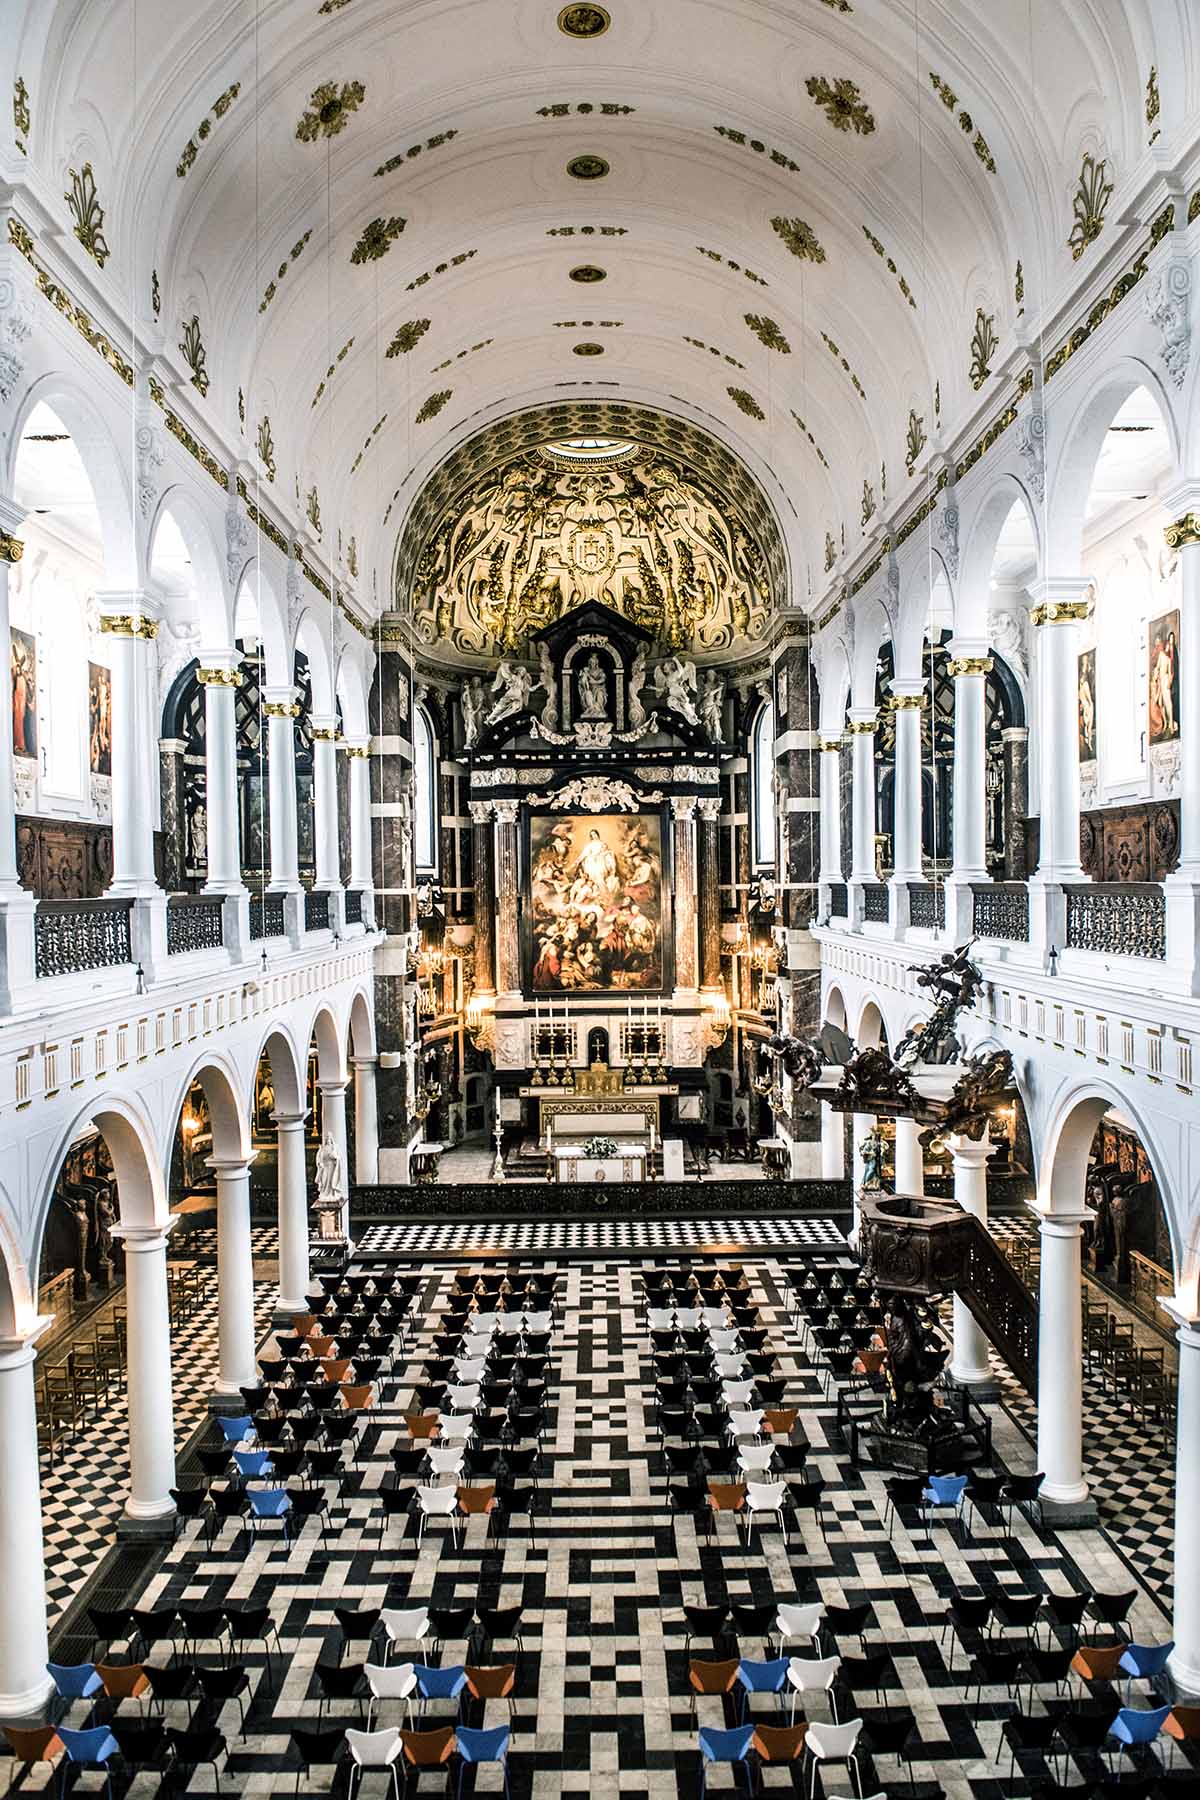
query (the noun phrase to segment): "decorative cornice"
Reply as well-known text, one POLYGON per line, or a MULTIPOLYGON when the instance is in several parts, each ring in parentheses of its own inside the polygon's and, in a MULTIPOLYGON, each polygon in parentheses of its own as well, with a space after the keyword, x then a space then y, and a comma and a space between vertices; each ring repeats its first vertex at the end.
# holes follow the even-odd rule
POLYGON ((1048 624, 1074 622, 1086 620, 1090 612, 1090 601, 1085 600, 1051 602, 1040 604, 1030 611, 1030 620, 1035 627, 1048 624))
POLYGON ((1200 512, 1191 511, 1164 528, 1164 536, 1167 547, 1171 549, 1178 549, 1200 545, 1200 512))
POLYGON ((0 531, 0 561, 13 564, 20 562, 24 552, 24 545, 23 541, 5 531, 0 531))
POLYGON ((158 621, 138 614, 114 614, 101 616, 99 625, 100 633, 117 637, 152 641, 158 636, 158 621))
POLYGON ((952 678, 985 676, 993 671, 994 663, 992 658, 985 656, 954 658, 947 663, 947 672, 952 678))
POLYGON ((293 719, 301 715, 302 708, 298 702, 289 703, 268 701, 263 703, 263 714, 269 718, 282 718, 293 719))
POLYGON ((198 683, 203 686, 224 687, 236 688, 241 686, 243 681, 242 673, 239 669, 213 668, 198 668, 196 678, 198 683))

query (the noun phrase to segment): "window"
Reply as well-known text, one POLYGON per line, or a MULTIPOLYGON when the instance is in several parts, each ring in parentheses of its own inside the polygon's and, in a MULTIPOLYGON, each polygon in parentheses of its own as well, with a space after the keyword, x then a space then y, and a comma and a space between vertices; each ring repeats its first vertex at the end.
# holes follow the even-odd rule
POLYGON ((775 803, 773 787, 774 765, 775 715, 773 705, 767 702, 760 710, 755 723, 752 747, 752 819, 754 860, 756 867, 774 867, 776 861, 775 840, 775 803))
POLYGON ((417 873, 435 873, 437 865, 436 849, 437 833, 436 762, 433 734, 428 716, 422 707, 415 711, 414 736, 414 766, 415 860, 417 873))

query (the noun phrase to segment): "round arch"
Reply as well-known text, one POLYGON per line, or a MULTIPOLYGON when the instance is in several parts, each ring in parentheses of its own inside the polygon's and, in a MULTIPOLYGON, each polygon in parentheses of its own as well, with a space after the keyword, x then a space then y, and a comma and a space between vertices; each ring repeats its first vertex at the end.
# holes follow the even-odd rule
POLYGON ((832 983, 826 993, 823 1011, 824 1022, 844 1032, 847 1030, 847 1022, 848 1016, 845 1000, 839 985, 832 983))
POLYGON ((0 1337, 17 1337, 32 1327, 37 1315, 36 1280, 31 1281, 29 1271, 11 1225, 14 1210, 8 1192, 0 1185, 0 1337))
POLYGON ((232 642, 232 616, 228 606, 223 572, 207 518, 184 484, 174 484, 163 493, 153 515, 147 537, 146 565, 153 579, 155 554, 165 519, 170 518, 183 541, 191 561, 190 587, 187 595, 173 594, 167 601, 165 610, 172 623, 198 624, 204 649, 222 649, 232 642))
POLYGON ((255 609, 258 629, 263 649, 267 683, 273 686, 285 687, 292 685, 294 678, 294 648, 289 640, 284 609, 280 601, 277 587, 261 556, 251 555, 240 573, 236 587, 234 617, 244 596, 249 596, 255 609))
POLYGON ((321 720, 334 717, 335 689, 328 647, 317 616, 313 609, 308 608, 301 617, 296 631, 295 650, 304 654, 307 660, 311 686, 313 718, 321 720))
POLYGON ((1076 573, 1081 567, 1086 509, 1097 466, 1111 421, 1133 394, 1144 388, 1162 420, 1176 479, 1181 469, 1179 426, 1169 392, 1152 366, 1133 357, 1121 357, 1104 374, 1095 388, 1079 406, 1067 428, 1049 487, 1048 523, 1052 524, 1053 538, 1046 545, 1046 568, 1052 572, 1076 573))
POLYGON ((318 1081, 343 1082, 347 1079, 347 1072, 342 1034, 334 1015, 328 1006, 322 1004, 316 1010, 306 1040, 310 1044, 315 1041, 318 1061, 318 1081))
POLYGON ((182 1110, 193 1083, 198 1082, 203 1090, 211 1123, 213 1158, 232 1162, 249 1160, 251 1149, 248 1110, 241 1104, 240 1093, 243 1083, 232 1063, 223 1056, 210 1053, 197 1059, 182 1084, 176 1089, 173 1104, 167 1112, 162 1149, 164 1166, 169 1166, 182 1110))
POLYGON ((987 611, 991 577, 1001 533, 1015 505, 1024 509, 1032 533, 1038 571, 1043 568, 1042 533, 1037 509, 1027 489, 1014 474, 1002 474, 983 499, 974 515, 962 557, 955 620, 955 633, 965 639, 988 637, 987 611))
POLYGON ((269 1063, 275 1098, 274 1110, 293 1116, 302 1112, 306 1105, 306 1087, 303 1065, 290 1032, 285 1025, 276 1023, 265 1033, 253 1061, 249 1094, 244 1097, 248 1114, 253 1110, 255 1085, 258 1070, 264 1055, 269 1063))
POLYGON ((126 466, 110 431, 91 401, 57 370, 35 380, 19 405, 10 435, 10 450, 4 469, 3 492, 15 493, 22 438, 27 417, 41 402, 48 406, 69 432, 92 490, 99 520, 105 579, 115 588, 141 586, 131 489, 126 466))
POLYGON ((873 1000, 867 1000, 863 1005, 859 1018, 858 1029, 853 1040, 859 1049, 880 1047, 887 1048, 889 1041, 886 1023, 880 1006, 873 1000))
POLYGON ((362 989, 357 989, 352 998, 348 1018, 348 1038, 351 1054, 360 1057, 373 1057, 376 1052, 373 1014, 368 998, 362 989))
POLYGON ((1165 1168, 1153 1134, 1129 1096, 1105 1082, 1092 1078, 1061 1091, 1050 1111, 1038 1171, 1038 1208, 1049 1215, 1076 1212, 1082 1205, 1088 1158, 1097 1126, 1106 1112, 1114 1107, 1131 1119, 1150 1163, 1168 1224, 1175 1278, 1178 1286, 1185 1272, 1185 1247, 1181 1235, 1179 1202, 1165 1168))

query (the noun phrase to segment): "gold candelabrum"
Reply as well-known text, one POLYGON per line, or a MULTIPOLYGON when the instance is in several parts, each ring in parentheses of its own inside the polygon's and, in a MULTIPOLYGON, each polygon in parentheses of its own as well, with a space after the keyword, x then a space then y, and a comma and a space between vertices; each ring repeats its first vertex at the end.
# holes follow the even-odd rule
POLYGON ((414 1096, 412 1111, 414 1118, 422 1125, 428 1117, 433 1107, 441 1099, 442 1089, 440 1082, 435 1081, 428 1084, 422 1078, 414 1096))
POLYGON ((464 1016, 465 1027, 475 1049, 481 1053, 493 1053, 495 1046, 495 1029, 494 996, 473 993, 467 1001, 464 1016))

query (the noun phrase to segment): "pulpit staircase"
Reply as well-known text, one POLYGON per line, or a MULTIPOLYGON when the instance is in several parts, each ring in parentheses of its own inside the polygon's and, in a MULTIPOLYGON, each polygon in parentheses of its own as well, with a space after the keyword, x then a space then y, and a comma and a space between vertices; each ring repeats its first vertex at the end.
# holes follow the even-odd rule
POLYGON ((1038 1306, 984 1225, 953 1201, 893 1195, 882 1190, 862 1189, 860 1195, 860 1247, 867 1272, 881 1289, 907 1292, 935 1301, 951 1294, 964 1303, 1001 1358, 1030 1394, 1036 1391, 1038 1348, 1038 1306))

